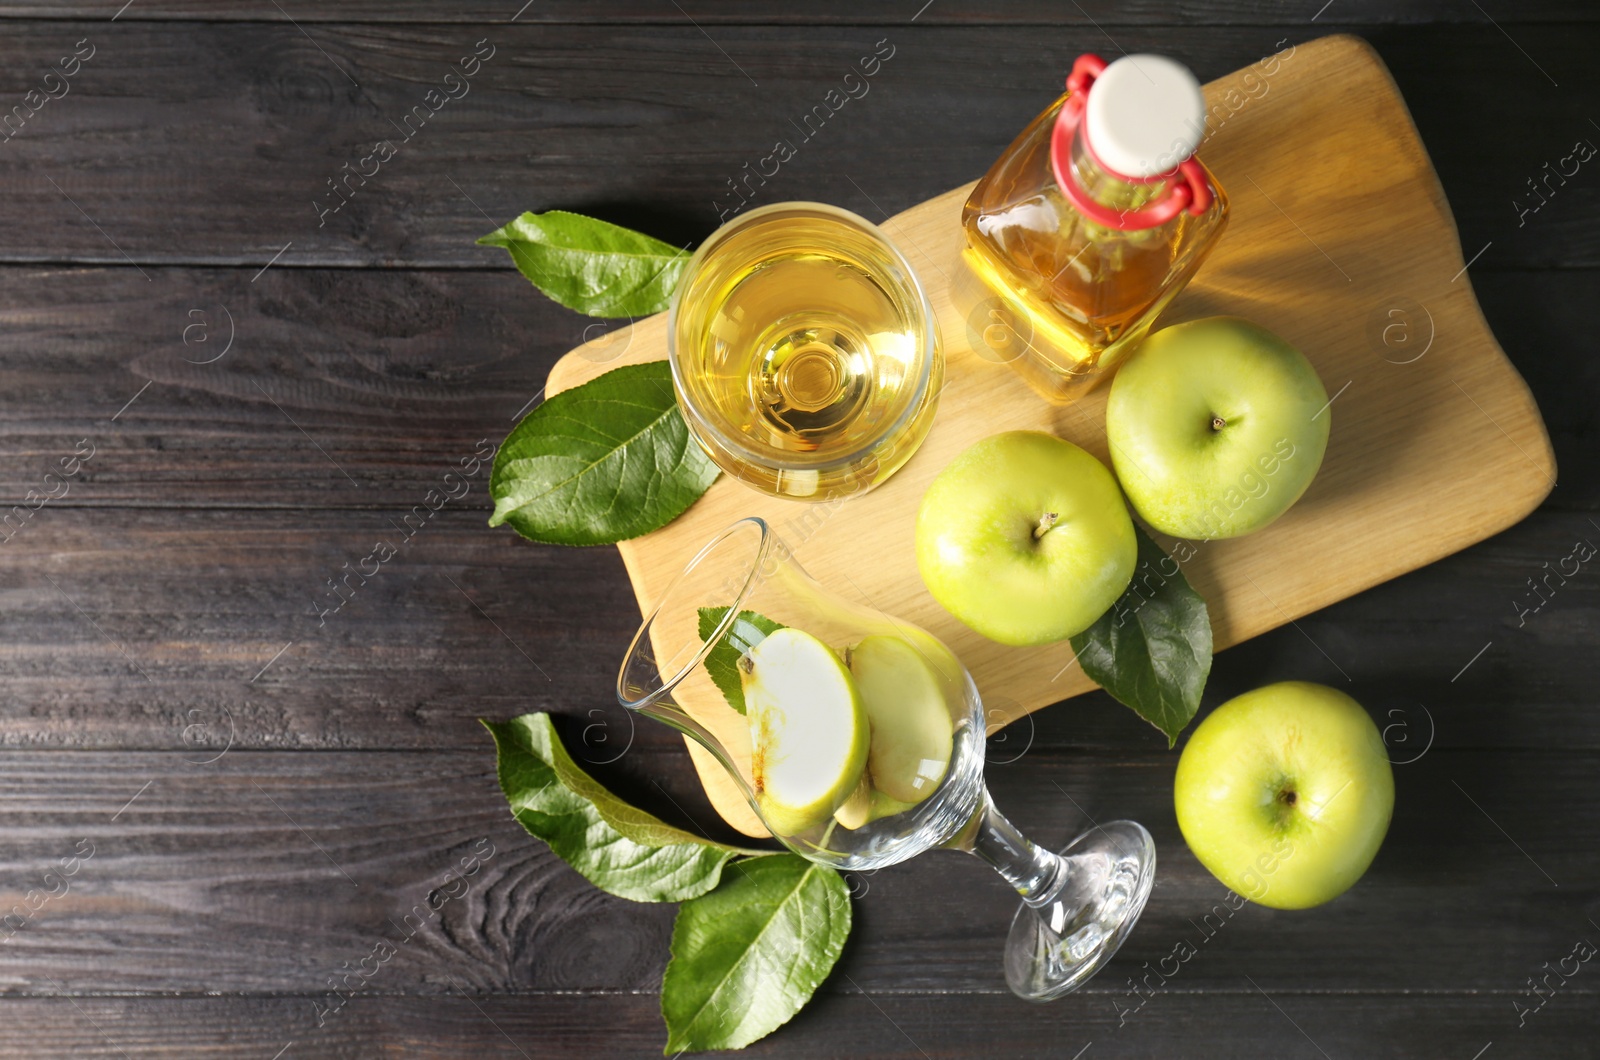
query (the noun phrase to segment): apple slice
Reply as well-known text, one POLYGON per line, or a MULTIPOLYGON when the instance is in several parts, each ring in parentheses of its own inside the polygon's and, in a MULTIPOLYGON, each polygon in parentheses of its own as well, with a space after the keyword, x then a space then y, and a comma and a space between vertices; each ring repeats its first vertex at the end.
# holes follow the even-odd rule
POLYGON ((874 790, 870 769, 864 771, 861 782, 849 798, 835 812, 834 817, 842 827, 851 830, 858 829, 871 822, 898 814, 912 808, 913 804, 902 802, 888 796, 881 791, 874 790))
POLYGON ((848 652, 850 669, 854 675, 871 727, 869 770, 876 791, 899 805, 888 812, 897 812, 923 800, 936 789, 948 767, 952 752, 953 726, 937 670, 912 645, 894 635, 873 635, 864 639, 848 652))
POLYGON ((833 815, 842 827, 854 831, 874 819, 873 808, 874 793, 870 770, 864 769, 857 786, 852 793, 833 815))
POLYGON ((869 813, 869 820, 876 820, 898 814, 912 808, 916 804, 902 802, 888 796, 881 791, 874 791, 872 803, 869 813))
POLYGON ((752 744, 752 774, 758 805, 767 824, 778 834, 798 835, 826 821, 851 795, 861 782, 869 745, 869 725, 854 679, 839 657, 819 639, 791 626, 773 632, 743 655, 738 665, 752 744))

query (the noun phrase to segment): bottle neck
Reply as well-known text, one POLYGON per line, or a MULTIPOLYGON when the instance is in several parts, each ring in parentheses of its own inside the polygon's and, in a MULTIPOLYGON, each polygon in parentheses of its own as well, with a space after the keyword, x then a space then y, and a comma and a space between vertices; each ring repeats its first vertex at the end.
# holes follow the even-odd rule
POLYGON ((1084 123, 1080 121, 1073 132, 1070 149, 1072 177, 1088 196, 1103 206, 1120 211, 1136 210, 1168 193, 1169 180, 1161 179, 1145 182, 1129 182, 1107 170, 1097 161, 1087 145, 1084 123))

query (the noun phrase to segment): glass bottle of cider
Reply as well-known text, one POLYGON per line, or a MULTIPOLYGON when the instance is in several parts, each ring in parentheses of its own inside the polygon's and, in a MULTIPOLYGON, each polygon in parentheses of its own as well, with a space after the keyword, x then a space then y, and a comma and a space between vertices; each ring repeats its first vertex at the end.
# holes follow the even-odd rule
POLYGON ((1064 401, 1109 375, 1120 358, 1143 338, 1158 315, 1194 274, 1226 225, 1229 204, 1215 178, 1193 154, 1204 135, 1206 107, 1199 84, 1185 66, 1159 55, 1128 55, 1109 64, 1087 53, 1076 60, 1064 94, 1026 128, 975 187, 964 207, 965 260, 981 283, 982 305, 973 317, 985 344, 1021 370, 1032 386, 1051 401, 1064 401))

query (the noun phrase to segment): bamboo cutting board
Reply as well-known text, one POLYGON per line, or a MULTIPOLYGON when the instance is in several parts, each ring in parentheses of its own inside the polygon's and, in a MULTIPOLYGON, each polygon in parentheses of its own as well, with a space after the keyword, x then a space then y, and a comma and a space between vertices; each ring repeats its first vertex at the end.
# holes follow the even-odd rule
MULTIPOLYGON (((1283 336, 1307 354, 1333 398, 1331 440, 1321 472, 1301 501, 1273 526, 1246 538, 1198 544, 1186 575, 1208 602, 1219 650, 1468 546, 1512 525, 1536 507, 1555 484, 1555 460, 1536 404, 1489 330, 1474 299, 1448 204, 1396 87, 1375 51, 1359 38, 1333 35, 1297 47, 1206 86, 1213 128, 1200 153, 1231 197, 1231 225, 1197 277, 1156 326, 1222 313, 1242 315, 1283 336)), ((955 455, 982 437, 1012 428, 1053 431, 1109 461, 1104 435, 1104 386, 1065 407, 1046 404, 990 352, 975 354, 982 325, 970 327, 953 289, 963 281, 959 214, 971 185, 953 190, 883 222, 927 287, 942 332, 948 377, 930 437, 905 467, 877 490, 839 505, 817 505, 765 496, 724 475, 686 514, 662 530, 618 546, 645 612, 692 555, 718 531, 745 514, 761 515, 786 539, 807 571, 832 590, 923 626, 950 645, 971 671, 989 709, 991 729, 1093 687, 1065 643, 1026 649, 996 645, 966 628, 935 604, 916 571, 912 533, 918 504, 929 482, 955 455)), ((548 393, 570 388, 620 365, 666 358, 665 313, 568 353, 549 374, 548 393)), ((690 746, 711 801, 732 825, 754 836, 767 834, 732 783, 709 756, 690 746)), ((741 720, 719 705, 705 717, 729 728, 728 743, 745 746, 741 720)))

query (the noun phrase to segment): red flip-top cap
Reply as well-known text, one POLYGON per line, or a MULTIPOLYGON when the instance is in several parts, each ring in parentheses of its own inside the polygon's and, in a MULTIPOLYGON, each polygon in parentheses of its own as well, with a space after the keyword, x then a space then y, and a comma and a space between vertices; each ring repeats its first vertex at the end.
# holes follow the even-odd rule
POLYGON ((1194 79, 1181 65, 1159 56, 1126 56, 1109 65, 1097 55, 1087 53, 1078 57, 1065 83, 1070 95, 1061 108, 1052 136, 1051 161, 1058 187, 1075 209, 1095 223, 1118 230, 1142 230, 1165 224, 1185 209, 1197 217, 1209 209, 1213 197, 1210 185, 1189 144, 1203 124, 1192 114, 1164 114, 1157 120, 1146 117, 1152 109, 1192 110, 1187 89, 1194 79), (1071 146, 1080 124, 1085 125, 1083 143, 1094 163, 1114 177, 1130 184, 1165 182, 1170 188, 1165 195, 1136 210, 1118 210, 1094 200, 1075 180, 1071 163, 1071 146), (1116 84, 1103 89, 1116 98, 1094 100, 1103 128, 1085 119, 1091 108, 1091 94, 1104 74, 1116 84), (1156 145, 1183 151, 1182 159, 1164 170, 1152 172, 1151 159, 1161 159, 1156 145))

